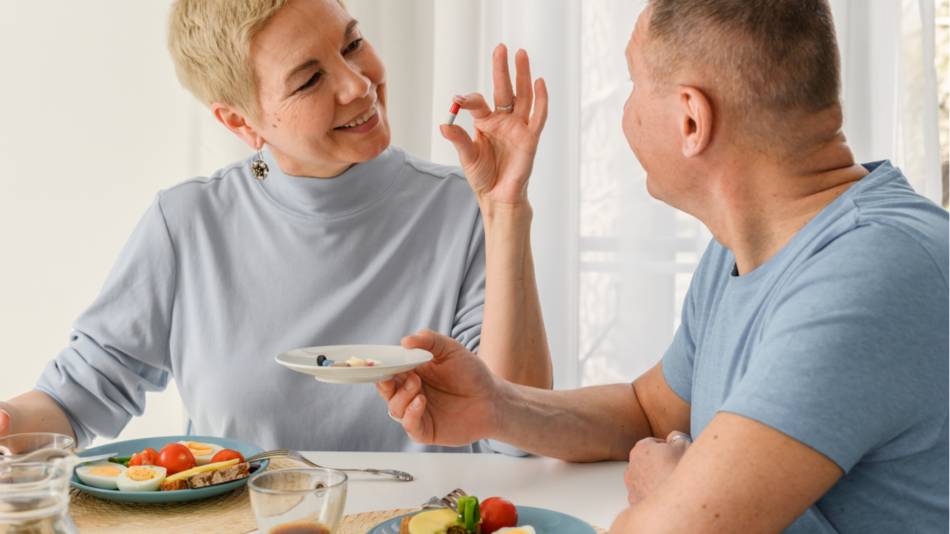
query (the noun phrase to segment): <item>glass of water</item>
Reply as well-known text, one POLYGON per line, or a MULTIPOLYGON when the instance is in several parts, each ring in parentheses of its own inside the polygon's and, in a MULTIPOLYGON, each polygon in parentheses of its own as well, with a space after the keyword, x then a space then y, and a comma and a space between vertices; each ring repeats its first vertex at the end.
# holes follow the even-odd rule
POLYGON ((251 503, 261 534, 331 534, 336 532, 343 515, 347 492, 347 475, 340 471, 322 468, 291 468, 265 471, 255 475, 248 482, 251 503))
POLYGON ((77 531, 68 515, 69 493, 69 481, 73 463, 67 459, 58 459, 50 462, 10 462, 0 463, 0 534, 71 534, 77 531))
POLYGON ((21 433, 0 437, 0 462, 11 461, 16 461, 19 457, 38 450, 50 448, 66 450, 72 450, 75 446, 75 441, 72 437, 62 434, 46 432, 33 432, 29 433, 21 433))

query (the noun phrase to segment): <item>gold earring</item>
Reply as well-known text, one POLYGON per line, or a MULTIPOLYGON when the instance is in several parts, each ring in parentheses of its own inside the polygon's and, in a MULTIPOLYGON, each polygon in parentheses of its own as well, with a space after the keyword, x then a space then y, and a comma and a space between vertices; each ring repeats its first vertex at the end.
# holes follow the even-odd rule
POLYGON ((261 181, 265 179, 269 171, 269 168, 266 162, 263 160, 262 149, 258 149, 257 159, 251 163, 251 170, 256 179, 261 181))

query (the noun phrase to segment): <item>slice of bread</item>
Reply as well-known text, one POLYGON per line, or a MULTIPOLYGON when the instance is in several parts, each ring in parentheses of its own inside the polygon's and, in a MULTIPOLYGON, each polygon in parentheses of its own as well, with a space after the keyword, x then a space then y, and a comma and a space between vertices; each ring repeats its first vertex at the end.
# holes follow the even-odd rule
POLYGON ((162 484, 160 489, 163 491, 169 491, 185 489, 195 489, 223 483, 241 479, 249 476, 249 464, 244 462, 224 468, 200 473, 187 478, 170 481, 166 479, 162 484))

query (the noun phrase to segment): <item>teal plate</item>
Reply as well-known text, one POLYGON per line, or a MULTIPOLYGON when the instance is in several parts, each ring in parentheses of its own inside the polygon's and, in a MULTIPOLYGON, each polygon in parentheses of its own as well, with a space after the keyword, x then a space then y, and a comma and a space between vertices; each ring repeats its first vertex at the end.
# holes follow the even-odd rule
MULTIPOLYGON (((536 534, 596 534, 595 530, 587 523, 575 517, 555 511, 539 508, 523 506, 516 506, 519 525, 529 525, 534 527, 536 534)), ((401 519, 406 516, 401 516, 386 521, 372 528, 367 534, 399 534, 401 519)))
MULTIPOLYGON (((97 488, 82 483, 74 473, 70 484, 79 490, 105 500, 121 502, 148 503, 169 503, 199 500, 222 494, 243 487, 246 483, 249 477, 221 484, 202 488, 171 491, 150 491, 132 492, 97 488)), ((185 440, 209 443, 238 451, 246 458, 263 451, 259 447, 235 440, 206 436, 196 436, 178 435, 122 441, 88 449, 78 455, 82 457, 115 452, 118 457, 129 456, 149 447, 159 450, 166 444, 185 440)), ((269 460, 255 462, 251 467, 251 475, 267 468, 269 460)))

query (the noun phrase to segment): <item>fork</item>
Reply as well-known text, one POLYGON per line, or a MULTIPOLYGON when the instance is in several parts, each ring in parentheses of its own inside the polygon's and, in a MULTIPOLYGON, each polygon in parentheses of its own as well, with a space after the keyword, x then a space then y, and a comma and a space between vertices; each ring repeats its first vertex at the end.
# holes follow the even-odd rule
MULTIPOLYGON (((278 449, 259 453, 245 459, 248 463, 269 458, 282 457, 287 457, 316 468, 329 468, 310 461, 299 452, 286 449, 278 449)), ((341 471, 362 472, 382 476, 388 476, 398 481, 408 482, 414 480, 413 476, 407 472, 391 469, 355 468, 338 468, 332 467, 328 469, 333 469, 341 471)))
POLYGON ((456 488, 441 498, 434 496, 420 506, 420 509, 439 508, 448 508, 457 511, 457 503, 459 498, 463 496, 467 496, 466 492, 460 488, 456 488))

